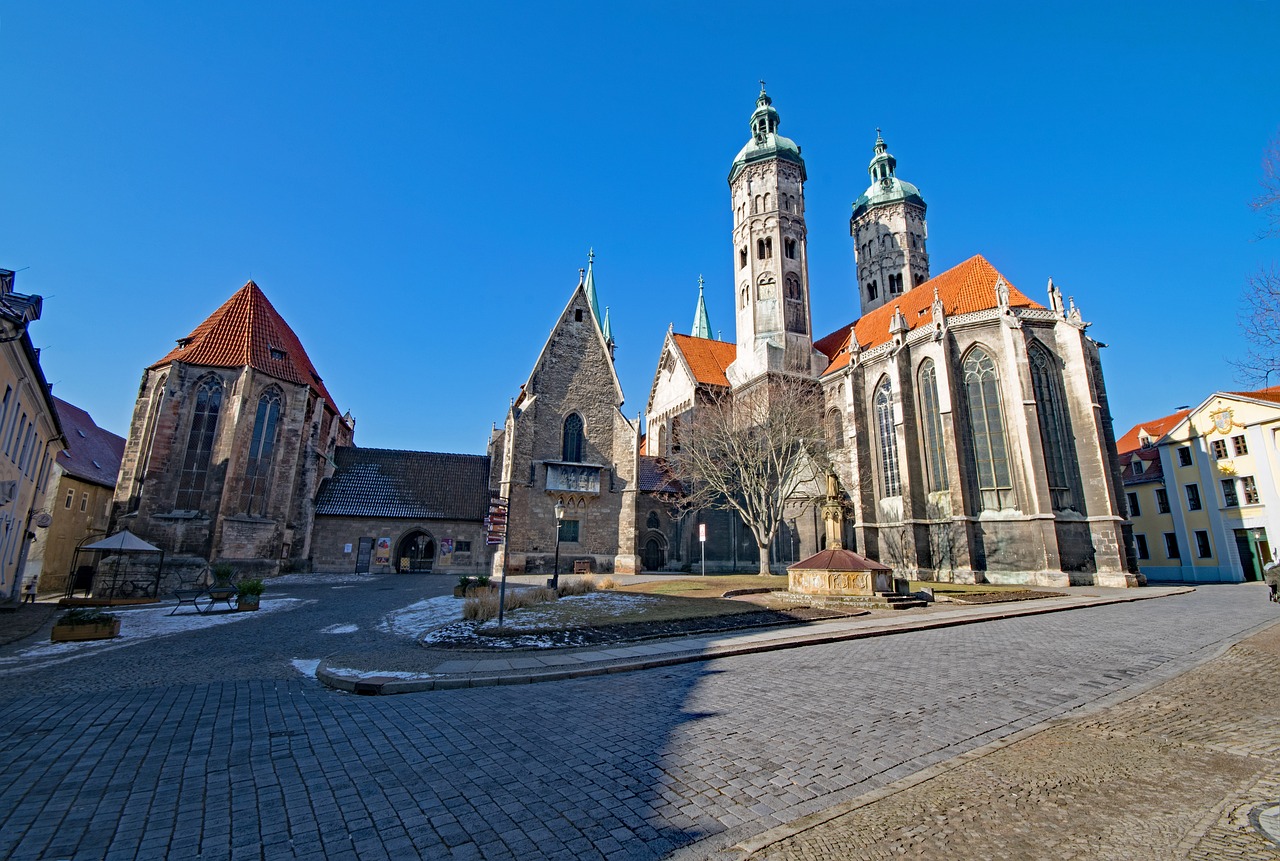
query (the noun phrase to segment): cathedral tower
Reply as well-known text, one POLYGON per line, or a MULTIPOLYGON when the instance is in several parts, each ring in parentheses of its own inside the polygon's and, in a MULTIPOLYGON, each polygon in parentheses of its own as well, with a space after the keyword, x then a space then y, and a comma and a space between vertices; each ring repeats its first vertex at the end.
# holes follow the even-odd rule
POLYGON ((728 179, 732 196, 734 261, 736 292, 736 358, 727 374, 733 387, 746 385, 769 373, 783 372, 808 376, 816 371, 810 320, 803 185, 807 177, 799 146, 777 133, 780 118, 763 86, 750 121, 752 137, 735 158, 728 179))
POLYGON ((927 248, 926 204, 915 186, 895 177, 896 163, 878 130, 874 153, 868 168, 872 185, 854 202, 850 225, 854 245, 861 310, 863 315, 890 302, 904 292, 930 278, 927 248))

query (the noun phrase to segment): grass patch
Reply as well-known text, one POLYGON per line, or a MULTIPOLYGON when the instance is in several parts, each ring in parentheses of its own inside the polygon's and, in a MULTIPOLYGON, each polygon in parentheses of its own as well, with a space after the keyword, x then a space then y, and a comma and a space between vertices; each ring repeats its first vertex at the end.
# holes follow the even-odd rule
MULTIPOLYGON (((491 590, 485 593, 466 598, 462 612, 463 619, 483 622, 497 617, 499 608, 499 591, 491 590)), ((507 592, 505 602, 505 612, 553 601, 558 597, 555 591, 547 588, 534 588, 532 589, 514 589, 507 592)))
POLYGON ((786 590, 788 585, 788 577, 781 575, 723 575, 674 579, 670 580, 665 579, 631 584, 622 584, 617 587, 618 591, 631 592, 641 594, 674 596, 699 599, 719 599, 724 592, 737 589, 766 588, 786 590))

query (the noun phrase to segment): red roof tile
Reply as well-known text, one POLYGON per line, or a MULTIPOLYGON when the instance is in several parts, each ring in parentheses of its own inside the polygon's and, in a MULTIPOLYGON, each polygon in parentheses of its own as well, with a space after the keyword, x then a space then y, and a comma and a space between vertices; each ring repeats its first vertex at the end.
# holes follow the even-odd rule
MULTIPOLYGON (((995 285, 1002 276, 982 255, 976 255, 904 293, 892 302, 868 313, 853 324, 860 349, 867 350, 891 340, 889 328, 895 309, 900 309, 910 330, 931 324, 933 297, 936 289, 946 315, 953 316, 996 307, 995 285)), ((847 366, 850 358, 849 350, 850 326, 845 326, 818 340, 814 346, 828 357, 831 363, 825 373, 831 373, 847 366)), ((1024 308, 1044 308, 1009 284, 1010 306, 1024 308)))
POLYGON ((1263 400, 1275 403, 1280 403, 1280 385, 1251 391, 1227 392, 1231 394, 1259 400, 1263 400))
POLYGON ((251 367, 283 381, 307 385, 317 392, 336 415, 339 411, 297 336, 253 281, 249 281, 185 338, 179 340, 179 345, 151 367, 156 368, 174 361, 213 367, 251 367))
POLYGON ((725 370, 736 358, 736 345, 732 343, 672 333, 673 342, 684 356, 698 383, 728 387, 729 385, 725 370))
POLYGON ((1170 415, 1137 424, 1117 440, 1117 452, 1123 454, 1143 448, 1139 437, 1143 432, 1153 440, 1157 440, 1190 414, 1190 410, 1181 410, 1170 415))

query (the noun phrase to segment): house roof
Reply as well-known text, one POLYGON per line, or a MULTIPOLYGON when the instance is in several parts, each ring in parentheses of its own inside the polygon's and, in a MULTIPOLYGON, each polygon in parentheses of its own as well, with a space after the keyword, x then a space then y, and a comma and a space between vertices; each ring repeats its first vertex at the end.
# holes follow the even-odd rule
MULTIPOLYGON (((907 322, 908 330, 932 324, 932 309, 935 291, 948 317, 989 309, 997 307, 995 286, 1003 276, 982 255, 976 255, 904 293, 896 299, 868 313, 854 323, 837 330, 818 340, 813 346, 828 357, 830 364, 825 373, 829 374, 848 366, 850 359, 850 330, 855 331, 860 350, 871 349, 890 340, 890 323, 896 310, 900 310, 907 322)), ((1012 308, 1044 308, 1009 283, 1009 303, 1012 308)))
POLYGON ((736 358, 736 345, 732 343, 680 334, 672 333, 672 340, 684 357, 698 383, 727 387, 729 383, 725 370, 736 358))
POLYGON ((835 571, 884 571, 893 569, 877 561, 870 560, 852 551, 844 549, 825 549, 788 567, 788 569, 835 571))
POLYGON ((1143 448, 1140 436, 1144 435, 1156 442, 1190 414, 1191 410, 1184 409, 1169 415, 1139 423, 1132 428, 1117 440, 1117 452, 1123 454, 1143 448))
POLYGON ((638 486, 640 491, 649 492, 683 493, 683 487, 670 473, 665 459, 652 456, 642 455, 639 457, 638 486))
POLYGON ((338 447, 334 456, 335 473, 323 484, 317 499, 316 514, 333 516, 482 521, 487 514, 490 497, 488 488, 490 460, 488 456, 349 447, 338 447))
POLYGON ((258 286, 251 279, 186 337, 178 340, 179 345, 150 367, 157 368, 175 361, 213 367, 251 367, 283 381, 306 385, 317 392, 336 415, 339 411, 297 336, 272 305, 258 286))
POLYGON ((52 397, 66 442, 66 449, 56 454, 56 461, 64 472, 78 479, 109 488, 115 487, 125 446, 125 439, 98 426, 87 412, 57 397, 52 397))
POLYGON ((1120 453, 1122 483, 1126 485, 1132 485, 1163 481, 1163 469, 1158 448, 1151 447, 1120 453), (1143 464, 1140 472, 1134 469, 1134 462, 1139 462, 1143 464))
POLYGON ((1280 403, 1280 385, 1264 388, 1259 390, 1249 391, 1227 392, 1227 394, 1275 403, 1280 403))

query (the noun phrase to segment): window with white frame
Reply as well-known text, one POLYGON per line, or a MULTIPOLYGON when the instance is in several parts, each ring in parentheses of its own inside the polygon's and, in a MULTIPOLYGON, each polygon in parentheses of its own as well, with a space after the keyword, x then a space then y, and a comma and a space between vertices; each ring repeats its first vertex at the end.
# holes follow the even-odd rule
POLYGON ((1222 479, 1221 484, 1224 501, 1224 507, 1235 507, 1239 505, 1238 497, 1233 479, 1222 479))

